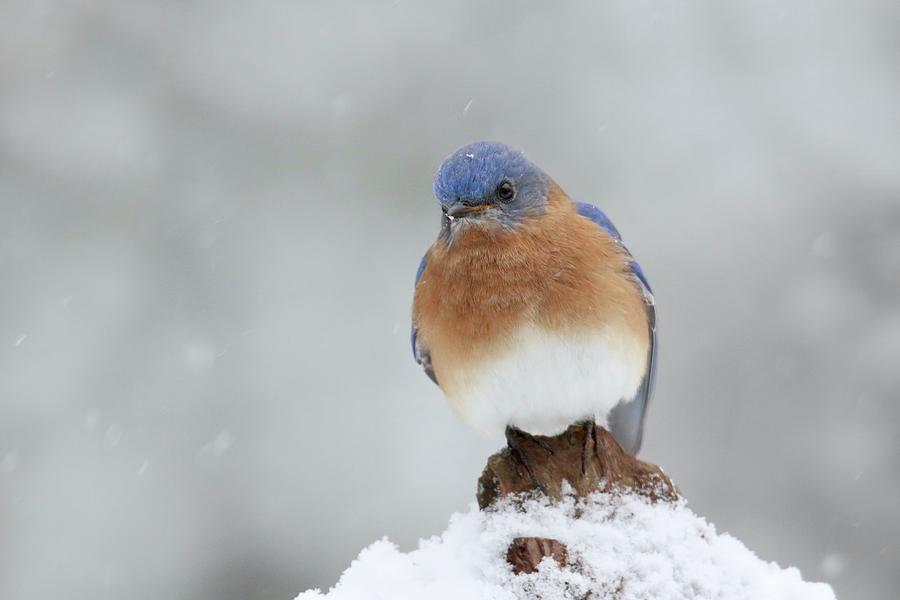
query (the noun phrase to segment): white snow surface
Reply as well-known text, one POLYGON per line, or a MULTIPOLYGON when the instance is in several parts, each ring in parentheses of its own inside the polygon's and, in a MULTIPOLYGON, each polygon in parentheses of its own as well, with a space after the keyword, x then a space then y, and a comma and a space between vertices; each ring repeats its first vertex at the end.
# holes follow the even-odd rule
POLYGON ((445 533, 420 542, 417 550, 405 553, 385 538, 365 548, 328 593, 313 590, 300 594, 297 600, 444 600, 583 599, 590 591, 592 600, 659 600, 692 599, 740 600, 835 600, 834 592, 828 584, 804 582, 797 568, 783 568, 759 558, 732 535, 716 533, 715 527, 693 513, 684 502, 653 504, 638 495, 598 494, 578 502, 570 495, 555 503, 533 497, 518 505, 508 501, 485 513, 473 505, 467 513, 453 515, 445 533), (561 569, 552 559, 544 559, 537 573, 515 575, 504 558, 511 539, 523 535, 558 539, 568 547, 567 567, 561 569))

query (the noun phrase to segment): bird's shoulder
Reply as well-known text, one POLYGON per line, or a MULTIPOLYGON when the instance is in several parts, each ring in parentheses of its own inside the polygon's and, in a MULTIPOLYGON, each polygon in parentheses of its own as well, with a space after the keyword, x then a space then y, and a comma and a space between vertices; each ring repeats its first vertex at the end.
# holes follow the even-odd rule
POLYGON ((616 240, 621 242, 621 235, 611 220, 604 211, 592 204, 584 202, 574 202, 577 214, 590 220, 594 223, 603 231, 616 240))
POLYGON ((622 251, 629 259, 628 264, 629 270, 637 279, 647 300, 652 304, 652 289, 646 276, 641 266, 628 249, 624 242, 620 233, 606 213, 599 208, 592 204, 583 202, 575 202, 574 204, 579 215, 593 222, 601 230, 612 238, 620 247, 622 251))

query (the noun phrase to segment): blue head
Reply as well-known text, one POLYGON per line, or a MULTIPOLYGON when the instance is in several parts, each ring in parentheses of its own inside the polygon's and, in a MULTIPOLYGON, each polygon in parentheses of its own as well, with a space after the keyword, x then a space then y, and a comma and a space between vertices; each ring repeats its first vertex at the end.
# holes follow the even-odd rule
POLYGON ((460 227, 475 224, 513 228, 526 218, 543 214, 546 208, 550 180, 541 170, 530 162, 518 150, 497 142, 476 142, 461 148, 444 161, 436 175, 434 183, 434 192, 443 209, 445 231, 451 234, 460 227))

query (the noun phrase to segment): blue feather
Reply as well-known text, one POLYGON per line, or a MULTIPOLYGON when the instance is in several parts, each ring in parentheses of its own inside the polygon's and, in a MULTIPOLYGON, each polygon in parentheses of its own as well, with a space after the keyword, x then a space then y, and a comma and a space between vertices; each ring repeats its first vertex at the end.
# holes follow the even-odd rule
MULTIPOLYGON (((655 305, 652 289, 640 265, 632 258, 629 263, 629 267, 642 289, 650 332, 650 345, 647 369, 642 384, 633 398, 624 400, 613 409, 609 419, 611 432, 625 449, 636 454, 642 443, 644 422, 648 406, 654 391, 657 367, 657 334, 655 305)), ((576 203, 577 210, 580 215, 589 219, 618 242, 627 255, 632 256, 622 241, 620 233, 602 210, 588 203, 576 203)))
MULTIPOLYGON (((591 220, 623 246, 630 257, 631 255, 622 241, 621 235, 615 226, 605 213, 600 209, 590 204, 581 202, 576 202, 576 207, 579 214, 591 220)), ((629 264, 632 271, 646 289, 652 296, 652 289, 641 267, 637 261, 632 258, 629 264)))
MULTIPOLYGON (((416 273, 414 287, 418 284, 425 269, 427 262, 427 255, 422 257, 416 273)), ((411 331, 410 336, 412 349, 414 357, 416 356, 416 346, 417 330, 414 324, 411 327, 411 331)))
MULTIPOLYGON (((413 355, 417 363, 421 365, 429 378, 435 383, 437 383, 437 379, 432 366, 430 354, 427 349, 418 343, 417 334, 417 329, 414 322, 412 323, 410 337, 413 355)), ((415 285, 418 285, 427 264, 427 255, 421 259, 416 275, 415 285)))

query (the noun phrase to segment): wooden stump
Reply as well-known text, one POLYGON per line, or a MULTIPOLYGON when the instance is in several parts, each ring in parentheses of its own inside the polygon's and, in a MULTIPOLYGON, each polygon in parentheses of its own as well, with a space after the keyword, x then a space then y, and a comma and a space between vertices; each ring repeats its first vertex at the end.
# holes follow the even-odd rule
MULTIPOLYGON (((593 492, 633 492, 647 497, 653 501, 676 501, 679 495, 673 483, 658 466, 640 460, 624 451, 608 431, 587 422, 572 425, 563 433, 557 436, 534 436, 512 428, 507 429, 507 447, 491 456, 478 482, 477 501, 483 511, 502 498, 512 494, 541 493, 553 499, 561 499, 564 482, 568 482, 576 497, 584 497, 593 492)), ((533 573, 543 558, 550 556, 563 567, 567 553, 565 546, 557 540, 541 538, 516 538, 508 549, 507 560, 517 573, 533 573)))
POLYGON ((564 545, 555 539, 530 537, 518 537, 513 539, 507 551, 507 562, 512 565, 515 574, 536 572, 538 564, 546 557, 552 557, 561 568, 565 566, 567 558, 567 549, 564 545))

